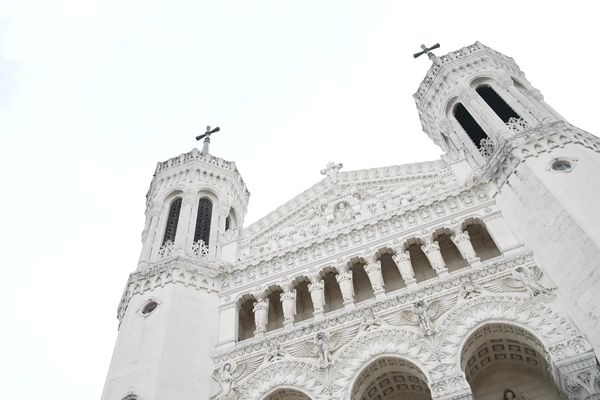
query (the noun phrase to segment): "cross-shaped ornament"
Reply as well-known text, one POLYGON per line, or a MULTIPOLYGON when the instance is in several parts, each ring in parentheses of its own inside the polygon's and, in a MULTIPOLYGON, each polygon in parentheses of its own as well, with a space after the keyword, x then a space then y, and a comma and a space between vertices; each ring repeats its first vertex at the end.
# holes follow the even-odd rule
POLYGON ((424 54, 427 54, 429 58, 433 61, 438 57, 431 51, 440 47, 440 46, 439 42, 430 47, 428 47, 422 43, 421 47, 422 51, 419 52, 414 54, 413 55, 414 58, 418 58, 420 56, 424 54))
POLYGON ((203 135, 196 136, 196 140, 198 141, 204 138, 204 140, 202 152, 203 155, 207 155, 208 153, 210 141, 210 136, 214 133, 220 131, 220 127, 216 127, 213 129, 209 126, 206 127, 206 131, 203 135))

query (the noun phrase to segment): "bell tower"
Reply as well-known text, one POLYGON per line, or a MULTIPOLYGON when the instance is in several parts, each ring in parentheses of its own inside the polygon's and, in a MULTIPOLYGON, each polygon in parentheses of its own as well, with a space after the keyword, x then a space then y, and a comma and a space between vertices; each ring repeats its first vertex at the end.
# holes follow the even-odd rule
POLYGON ((488 186, 511 229, 535 255, 552 279, 559 284, 558 298, 599 353, 600 347, 600 293, 596 290, 600 277, 600 214, 597 209, 600 202, 600 139, 572 125, 545 102, 539 90, 533 87, 513 59, 478 42, 440 57, 428 54, 433 63, 414 96, 424 131, 445 153, 443 157, 464 185, 482 184, 488 186))
POLYGON ((212 362, 210 355, 214 348, 219 330, 218 292, 221 284, 219 275, 227 264, 235 261, 237 240, 248 205, 249 193, 235 164, 209 154, 205 143, 205 151, 194 150, 163 162, 158 163, 147 195, 146 208, 146 221, 142 236, 142 249, 137 269, 130 275, 118 309, 119 332, 102 397, 103 400, 143 399, 148 400, 172 399, 189 400, 210 397, 212 362))
POLYGON ((477 42, 476 43, 440 57, 429 54, 433 64, 414 96, 424 131, 435 143, 443 149, 449 160, 464 159, 473 171, 479 169, 499 146, 517 133, 539 125, 561 120, 561 116, 545 103, 540 92, 532 86, 513 59, 477 42))

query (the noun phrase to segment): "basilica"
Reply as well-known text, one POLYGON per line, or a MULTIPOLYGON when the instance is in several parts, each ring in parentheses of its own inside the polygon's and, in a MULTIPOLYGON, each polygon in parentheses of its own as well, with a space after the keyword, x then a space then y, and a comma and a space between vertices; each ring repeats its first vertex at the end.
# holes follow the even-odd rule
POLYGON ((432 63, 414 96, 424 133, 444 151, 440 160, 351 171, 334 162, 323 167, 321 180, 251 225, 243 225, 250 194, 235 163, 209 154, 210 128, 205 136, 205 146, 158 163, 148 191, 141 252, 137 268, 129 275, 118 309, 118 336, 101 399, 107 400, 421 400, 600 399, 600 211, 600 139, 570 124, 550 106, 512 59, 478 42, 442 56, 423 48, 432 63))

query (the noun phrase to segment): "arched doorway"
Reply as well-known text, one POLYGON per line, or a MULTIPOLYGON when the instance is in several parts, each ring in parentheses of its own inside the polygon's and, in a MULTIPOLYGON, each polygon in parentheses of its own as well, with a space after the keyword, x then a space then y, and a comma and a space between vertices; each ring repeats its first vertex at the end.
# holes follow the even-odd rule
POLYGON ((376 359, 363 369, 355 381, 351 393, 351 400, 401 400, 405 399, 416 400, 431 400, 431 395, 430 390, 425 376, 419 368, 409 361, 399 358, 389 356, 376 359))
POLYGON ((307 395, 299 391, 294 389, 284 388, 280 388, 266 396, 264 400, 311 400, 307 395))
POLYGON ((474 400, 488 400, 521 399, 534 400, 538 399, 551 400, 557 400, 566 398, 561 393, 554 381, 544 348, 541 342, 526 330, 516 326, 498 323, 484 325, 471 334, 464 345, 461 354, 461 366, 471 387, 474 400))

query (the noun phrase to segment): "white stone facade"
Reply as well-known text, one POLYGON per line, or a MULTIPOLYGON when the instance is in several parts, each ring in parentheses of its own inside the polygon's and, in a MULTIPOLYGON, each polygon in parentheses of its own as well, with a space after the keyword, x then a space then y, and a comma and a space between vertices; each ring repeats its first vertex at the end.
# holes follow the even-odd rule
POLYGON ((531 86, 513 60, 477 43, 441 57, 431 56, 433 64, 414 97, 425 132, 445 151, 441 160, 357 171, 343 171, 341 164, 330 163, 322 172, 324 179, 252 225, 242 227, 250 195, 234 163, 195 150, 158 164, 149 192, 141 256, 137 270, 130 275, 118 311, 119 333, 102 400, 229 399, 262 400, 530 399, 600 399, 600 369, 595 355, 600 351, 600 204, 600 139, 569 124, 544 102, 540 92, 531 86))

